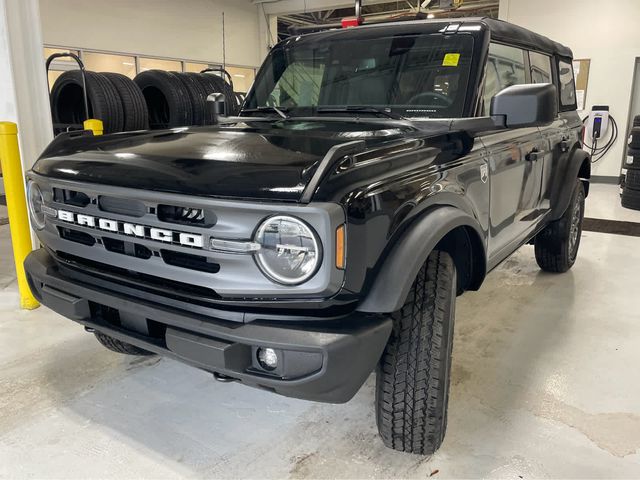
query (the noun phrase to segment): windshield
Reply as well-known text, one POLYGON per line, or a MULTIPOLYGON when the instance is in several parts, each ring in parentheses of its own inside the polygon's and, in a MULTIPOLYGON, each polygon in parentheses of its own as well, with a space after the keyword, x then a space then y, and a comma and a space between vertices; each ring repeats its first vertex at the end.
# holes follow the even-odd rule
POLYGON ((450 118, 462 116, 471 66, 473 39, 470 35, 445 35, 439 34, 401 35, 366 40, 351 38, 345 39, 338 35, 291 42, 275 48, 268 57, 244 106, 243 113, 259 114, 315 115, 340 112, 344 114, 383 114, 387 112, 405 117, 450 118))

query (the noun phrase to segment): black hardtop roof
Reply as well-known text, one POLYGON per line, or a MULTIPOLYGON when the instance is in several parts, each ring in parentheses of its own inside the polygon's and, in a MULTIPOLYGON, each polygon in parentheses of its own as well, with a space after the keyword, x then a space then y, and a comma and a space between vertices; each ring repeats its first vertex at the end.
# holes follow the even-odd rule
MULTIPOLYGON (((323 32, 319 26, 320 30, 302 37, 314 37, 318 35, 324 35, 328 33, 348 36, 357 35, 358 31, 370 33, 372 29, 381 28, 388 30, 397 27, 404 31, 412 26, 436 27, 436 25, 467 24, 484 25, 490 32, 492 39, 499 42, 572 59, 573 55, 571 49, 542 35, 536 33, 523 27, 504 21, 487 17, 468 17, 464 18, 445 18, 401 21, 391 22, 386 21, 370 23, 358 27, 342 29, 335 25, 339 28, 323 32)), ((305 29, 300 29, 300 34, 305 29)), ((286 39, 283 43, 288 43, 286 39)))
POLYGON ((521 26, 500 20, 489 18, 469 18, 464 21, 470 21, 481 22, 487 25, 491 33, 491 38, 502 42, 522 46, 531 49, 558 55, 572 59, 573 54, 570 48, 552 40, 545 36, 536 33, 521 26))

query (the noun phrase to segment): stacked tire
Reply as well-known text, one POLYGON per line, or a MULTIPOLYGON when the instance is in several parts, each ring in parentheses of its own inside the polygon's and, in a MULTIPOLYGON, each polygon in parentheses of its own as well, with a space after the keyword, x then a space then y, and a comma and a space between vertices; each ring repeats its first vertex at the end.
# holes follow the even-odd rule
MULTIPOLYGON (((145 100, 141 90, 132 80, 123 75, 115 73, 101 73, 85 71, 89 117, 103 121, 104 134, 148 129, 148 114, 145 100)), ((86 118, 82 74, 78 69, 62 73, 53 85, 51 92, 51 104, 52 118, 57 134, 68 129, 63 126, 80 126, 86 118)))
POLYGON ((160 129, 186 126, 211 125, 215 122, 214 113, 211 105, 207 103, 207 97, 213 93, 222 93, 225 97, 225 115, 234 115, 238 113, 240 104, 230 84, 218 75, 210 73, 194 73, 168 72, 160 70, 147 70, 137 75, 134 80, 140 89, 146 103, 149 116, 149 128, 154 129, 160 129))
POLYGON ((631 209, 640 210, 640 116, 636 116, 634 120, 627 152, 627 156, 624 168, 627 172, 624 172, 624 180, 622 192, 622 206, 631 209))

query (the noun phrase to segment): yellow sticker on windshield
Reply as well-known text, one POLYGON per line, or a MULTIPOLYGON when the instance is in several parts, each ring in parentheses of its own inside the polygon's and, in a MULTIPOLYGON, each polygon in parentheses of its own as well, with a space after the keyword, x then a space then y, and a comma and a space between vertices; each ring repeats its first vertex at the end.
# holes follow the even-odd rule
POLYGON ((448 66, 457 67, 459 63, 460 57, 460 53, 449 53, 444 56, 444 58, 442 64, 442 66, 448 66))

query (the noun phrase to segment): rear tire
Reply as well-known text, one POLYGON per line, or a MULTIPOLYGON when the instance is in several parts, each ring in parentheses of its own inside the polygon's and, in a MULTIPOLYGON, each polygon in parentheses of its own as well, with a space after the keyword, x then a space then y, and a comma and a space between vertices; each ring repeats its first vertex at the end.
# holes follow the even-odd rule
POLYGON ((94 334, 97 340, 105 347, 111 351, 123 354, 141 356, 147 356, 154 355, 154 353, 140 348, 136 346, 121 341, 97 331, 95 331, 94 334))
POLYGON ((548 272, 561 273, 568 271, 576 261, 582 230, 582 225, 584 216, 585 196, 583 182, 577 178, 571 201, 564 215, 558 220, 552 222, 543 229, 534 239, 536 261, 541 269, 548 272))
POLYGON ((376 413, 378 430, 385 445, 396 450, 425 455, 433 454, 441 445, 446 431, 456 293, 456 271, 452 258, 445 252, 433 251, 419 272, 403 307, 392 315, 394 324, 392 333, 377 370, 376 389, 376 413))

